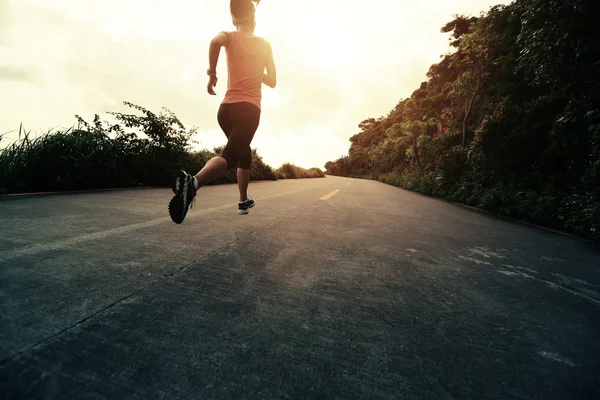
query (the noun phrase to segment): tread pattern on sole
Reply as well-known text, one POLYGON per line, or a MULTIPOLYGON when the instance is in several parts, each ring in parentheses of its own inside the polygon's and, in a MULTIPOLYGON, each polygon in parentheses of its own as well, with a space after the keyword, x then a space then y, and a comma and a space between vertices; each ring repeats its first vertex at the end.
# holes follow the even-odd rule
POLYGON ((183 195, 186 177, 187 175, 182 171, 178 171, 175 176, 173 187, 173 191, 175 195, 170 201, 168 207, 169 214, 173 222, 180 224, 182 223, 187 213, 187 210, 184 210, 184 202, 183 195))
POLYGON ((180 197, 174 196, 170 201, 168 207, 169 214, 173 222, 180 224, 184 221, 181 217, 182 213, 182 208, 183 202, 182 202, 180 197))

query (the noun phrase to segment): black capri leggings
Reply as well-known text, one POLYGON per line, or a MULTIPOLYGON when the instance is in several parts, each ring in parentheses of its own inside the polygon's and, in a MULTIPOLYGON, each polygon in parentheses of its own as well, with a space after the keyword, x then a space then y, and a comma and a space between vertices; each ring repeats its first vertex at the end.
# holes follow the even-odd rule
POLYGON ((222 155, 227 160, 227 170, 238 167, 245 169, 250 169, 252 158, 250 144, 259 125, 261 112, 260 109, 253 104, 248 102, 233 103, 221 104, 217 115, 218 123, 227 137, 228 141, 222 155))

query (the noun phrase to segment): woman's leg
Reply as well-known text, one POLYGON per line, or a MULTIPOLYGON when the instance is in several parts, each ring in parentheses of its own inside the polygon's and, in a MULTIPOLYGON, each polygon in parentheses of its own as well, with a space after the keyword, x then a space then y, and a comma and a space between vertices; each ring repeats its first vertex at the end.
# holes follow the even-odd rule
POLYGON ((227 163, 226 159, 220 156, 217 156, 210 159, 205 165, 195 176, 197 184, 196 183, 196 188, 203 186, 225 174, 227 170, 227 163))
POLYGON ((217 117, 219 124, 228 139, 222 156, 213 157, 195 176, 198 187, 205 185, 210 182, 225 174, 228 169, 238 166, 237 177, 240 194, 240 201, 247 201, 247 190, 249 182, 251 162, 251 153, 250 144, 258 127, 260 119, 260 110, 252 104, 248 103, 221 104, 217 117))
MULTIPOLYGON (((201 170, 195 175, 196 181, 196 188, 207 184, 225 174, 228 168, 228 163, 225 157, 219 156, 215 156, 209 160, 201 170)), ((232 104, 222 104, 219 109, 217 116, 218 123, 226 136, 229 139, 235 125, 233 118, 232 104)))
POLYGON ((239 201, 242 202, 248 200, 248 193, 247 193, 250 177, 250 169, 246 169, 244 168, 238 167, 237 172, 237 179, 240 197, 239 201))
POLYGON ((252 154, 250 146, 248 146, 239 160, 237 172, 237 177, 240 196, 240 202, 244 202, 248 199, 248 195, 247 191, 250 179, 251 165, 252 158, 252 154))
POLYGON ((231 134, 227 145, 223 154, 228 161, 229 167, 237 166, 237 180, 240 198, 239 197, 240 207, 247 209, 253 206, 253 202, 248 196, 248 188, 250 177, 250 171, 252 158, 252 154, 250 144, 258 127, 260 120, 260 110, 252 104, 248 103, 237 103, 232 109, 235 113, 235 126, 231 134))

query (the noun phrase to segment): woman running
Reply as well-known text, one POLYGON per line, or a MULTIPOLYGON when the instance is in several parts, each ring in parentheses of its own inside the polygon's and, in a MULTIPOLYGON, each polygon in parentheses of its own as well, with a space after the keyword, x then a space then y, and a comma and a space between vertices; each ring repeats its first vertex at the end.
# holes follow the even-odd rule
POLYGON ((218 112, 217 119, 228 140, 222 155, 214 157, 194 176, 184 171, 179 171, 176 175, 173 188, 175 195, 169 203, 169 214, 175 223, 182 223, 196 195, 197 189, 223 175, 232 168, 237 168, 237 179, 240 196, 238 206, 238 215, 248 214, 250 208, 254 207, 255 201, 247 194, 252 156, 250 145, 260 122, 262 92, 262 82, 273 89, 276 85, 276 71, 270 42, 254 34, 256 24, 255 15, 255 5, 261 0, 231 0, 230 9, 236 31, 221 32, 211 41, 209 51, 209 67, 207 71, 209 78, 207 90, 210 95, 217 95, 214 91, 217 81, 216 69, 221 47, 226 48, 228 75, 228 88, 218 112))

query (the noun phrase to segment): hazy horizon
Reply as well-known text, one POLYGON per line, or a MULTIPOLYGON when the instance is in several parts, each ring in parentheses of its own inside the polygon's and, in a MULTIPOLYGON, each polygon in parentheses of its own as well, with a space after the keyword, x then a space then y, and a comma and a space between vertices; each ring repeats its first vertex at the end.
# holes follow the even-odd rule
MULTIPOLYGON (((216 120, 216 112, 226 90, 225 52, 220 53, 217 96, 209 96, 206 92, 209 41, 219 30, 232 30, 227 1, 213 2, 193 0, 155 1, 152 7, 145 6, 143 0, 94 2, 90 1, 56 0, 49 4, 42 0, 0 0, 0 102, 0 134, 17 129, 22 122, 25 129, 43 133, 51 128, 73 126, 76 114, 91 122, 95 113, 107 120, 107 111, 129 111, 122 101, 128 101, 158 113, 163 106, 174 112, 187 128, 198 126, 199 148, 212 148, 226 142, 216 120)), ((449 49, 447 37, 439 29, 456 14, 475 15, 505 1, 479 0, 432 1, 427 4, 416 4, 405 1, 382 0, 368 4, 331 1, 326 4, 313 0, 306 0, 297 5, 265 0, 258 7, 256 33, 272 42, 278 71, 278 86, 273 90, 264 86, 261 124, 252 145, 267 163, 276 167, 287 161, 303 167, 318 167, 347 153, 350 137, 358 132, 358 123, 365 119, 385 115, 403 98, 408 97, 426 78, 426 71, 449 49)), ((4 137, 3 142, 16 140, 15 132, 4 137)))

